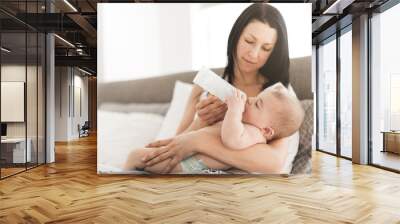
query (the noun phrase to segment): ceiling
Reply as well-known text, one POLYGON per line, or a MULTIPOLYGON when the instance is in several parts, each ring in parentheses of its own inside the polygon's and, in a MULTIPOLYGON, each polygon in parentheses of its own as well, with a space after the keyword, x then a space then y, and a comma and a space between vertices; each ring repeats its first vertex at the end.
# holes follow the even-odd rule
MULTIPOLYGON (((97 64, 96 60, 97 54, 97 3, 116 2, 167 2, 165 1, 155 1, 127 0, 123 1, 109 0, 47 0, 48 6, 46 10, 46 0, 1 0, 0 5, 0 19, 2 32, 11 32, 15 34, 7 34, 6 38, 13 39, 16 43, 22 41, 17 33, 28 28, 42 32, 55 32, 60 38, 55 38, 56 51, 56 65, 64 65, 85 67, 95 73, 97 64), (70 44, 67 43, 61 39, 67 40, 70 44), (53 13, 49 13, 51 8, 53 13)), ((351 23, 351 17, 355 16, 361 12, 378 7, 388 0, 277 0, 272 2, 301 3, 312 3, 312 29, 313 43, 315 44, 335 32, 338 26, 337 20, 341 20, 340 26, 345 26, 351 23)), ((28 45, 28 51, 32 51, 29 48, 35 45, 28 45)), ((221 2, 211 0, 203 2, 221 2)))

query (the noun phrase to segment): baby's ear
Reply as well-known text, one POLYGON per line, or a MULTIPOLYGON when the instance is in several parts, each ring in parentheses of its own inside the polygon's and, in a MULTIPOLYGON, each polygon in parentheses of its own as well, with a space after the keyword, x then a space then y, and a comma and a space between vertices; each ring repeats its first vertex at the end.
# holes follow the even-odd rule
POLYGON ((267 140, 271 140, 273 137, 275 133, 274 134, 274 129, 271 128, 271 127, 267 127, 262 129, 263 135, 267 140))

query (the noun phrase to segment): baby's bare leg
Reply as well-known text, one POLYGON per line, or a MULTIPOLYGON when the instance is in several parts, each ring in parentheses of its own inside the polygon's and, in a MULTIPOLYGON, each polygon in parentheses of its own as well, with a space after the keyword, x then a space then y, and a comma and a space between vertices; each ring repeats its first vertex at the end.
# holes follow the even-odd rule
MULTIPOLYGON (((171 159, 167 159, 163 161, 152 166, 148 166, 146 167, 144 162, 142 160, 143 157, 154 150, 155 149, 149 148, 140 148, 142 149, 137 149, 132 151, 129 155, 124 167, 124 170, 132 170, 136 169, 140 170, 144 169, 146 171, 154 173, 164 173, 165 169, 168 164, 170 160, 171 159)), ((181 168, 179 164, 174 167, 170 173, 177 173, 181 172, 181 168)))
POLYGON ((146 166, 145 165, 142 160, 142 159, 146 154, 146 152, 144 148, 139 148, 141 149, 136 149, 131 151, 128 155, 127 159, 124 165, 124 170, 128 170, 126 171, 137 169, 142 169, 146 166))
MULTIPOLYGON (((165 173, 165 169, 169 163, 170 161, 170 159, 167 159, 163 161, 153 165, 154 166, 149 166, 144 168, 146 172, 147 171, 153 173, 165 173)), ((177 173, 179 173, 181 172, 181 168, 180 164, 178 164, 169 172, 173 174, 177 173)))

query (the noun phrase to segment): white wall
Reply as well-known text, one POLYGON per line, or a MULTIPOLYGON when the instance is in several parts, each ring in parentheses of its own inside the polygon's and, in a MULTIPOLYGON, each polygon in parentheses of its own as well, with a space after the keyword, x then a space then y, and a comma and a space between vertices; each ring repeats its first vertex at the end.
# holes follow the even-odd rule
POLYGON ((83 125, 88 119, 88 78, 82 74, 79 70, 68 67, 56 67, 55 96, 55 141, 67 141, 78 138, 78 124, 83 125), (77 87, 81 89, 81 94, 82 116, 75 104, 79 104, 75 96, 76 92, 74 91, 77 87))
MULTIPOLYGON (((224 67, 226 63, 226 52, 228 36, 233 24, 242 11, 251 4, 246 3, 240 4, 215 3, 167 4, 116 4, 104 3, 98 5, 98 82, 104 82, 137 79, 188 70, 196 70, 202 66, 215 67, 224 67)), ((272 4, 280 10, 287 25, 290 57, 311 56, 311 4, 281 4, 272 4)))
POLYGON ((67 122, 68 112, 68 86, 69 82, 68 77, 68 67, 56 67, 55 70, 55 141, 66 141, 68 138, 67 131, 68 126, 67 122))
MULTIPOLYGON (((219 3, 215 4, 191 4, 192 34, 193 60, 192 69, 198 69, 203 65, 210 67, 222 67, 226 65, 227 61, 227 43, 230 31, 239 15, 251 4, 247 3, 240 4, 234 3, 219 3)), ((277 8, 281 13, 284 18, 287 27, 288 33, 289 54, 290 58, 307 56, 311 56, 311 3, 304 4, 272 3, 271 5, 277 8)))
POLYGON ((88 121, 88 77, 86 76, 84 77, 80 75, 81 73, 75 74, 80 71, 75 70, 74 81, 75 93, 74 91, 75 96, 71 96, 74 98, 75 102, 74 103, 75 105, 73 109, 76 113, 72 113, 72 126, 71 135, 75 138, 79 137, 79 133, 77 128, 78 124, 83 125, 85 121, 88 121), (80 99, 76 96, 78 96, 77 90, 79 90, 80 88, 80 99), (79 108, 80 106, 82 110, 80 114, 79 108), (79 104, 79 100, 81 101, 79 104))
POLYGON ((159 65, 158 64, 159 70, 155 75, 163 74, 167 74, 192 69, 187 66, 192 64, 192 45, 191 38, 192 40, 190 13, 190 4, 162 4, 159 10, 158 16, 159 22, 159 36, 155 38, 159 38, 159 49, 155 49, 160 58, 159 65), (179 16, 170 16, 172 15, 181 15, 179 16))
POLYGON ((98 24, 98 45, 98 61, 99 81, 123 80, 154 76, 190 69, 191 62, 190 21, 188 19, 190 15, 189 4, 160 4, 156 5, 152 4, 98 4, 98 24))

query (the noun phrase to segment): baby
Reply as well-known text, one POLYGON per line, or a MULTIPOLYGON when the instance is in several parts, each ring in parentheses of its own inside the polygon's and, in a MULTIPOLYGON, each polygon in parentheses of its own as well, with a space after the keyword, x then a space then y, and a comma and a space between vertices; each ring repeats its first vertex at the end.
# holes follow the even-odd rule
POLYGON ((247 100, 245 95, 237 90, 230 96, 226 98, 228 110, 222 123, 221 134, 222 142, 228 147, 232 149, 243 149, 258 143, 265 143, 272 140, 289 136, 296 132, 303 121, 304 116, 304 112, 298 99, 287 90, 281 83, 277 83, 261 92, 257 97, 249 97, 247 100))
MULTIPOLYGON (((256 97, 249 97, 247 100, 245 95, 236 89, 235 94, 226 97, 226 102, 228 106, 228 110, 223 121, 217 123, 212 126, 221 135, 222 141, 227 147, 234 149, 243 149, 249 146, 259 143, 265 143, 274 139, 289 136, 296 132, 299 128, 303 120, 304 113, 300 103, 297 98, 288 91, 283 85, 279 83, 264 90, 256 97)), ((212 169, 224 170, 230 167, 226 165, 202 155, 196 154, 183 160, 171 170, 171 173, 193 173, 202 172, 203 170, 212 169)), ((154 149, 150 148, 146 148, 138 150, 132 151, 128 157, 124 167, 127 170, 137 169, 157 173, 163 173, 169 162, 166 160, 151 167, 146 167, 141 158, 154 149)))

